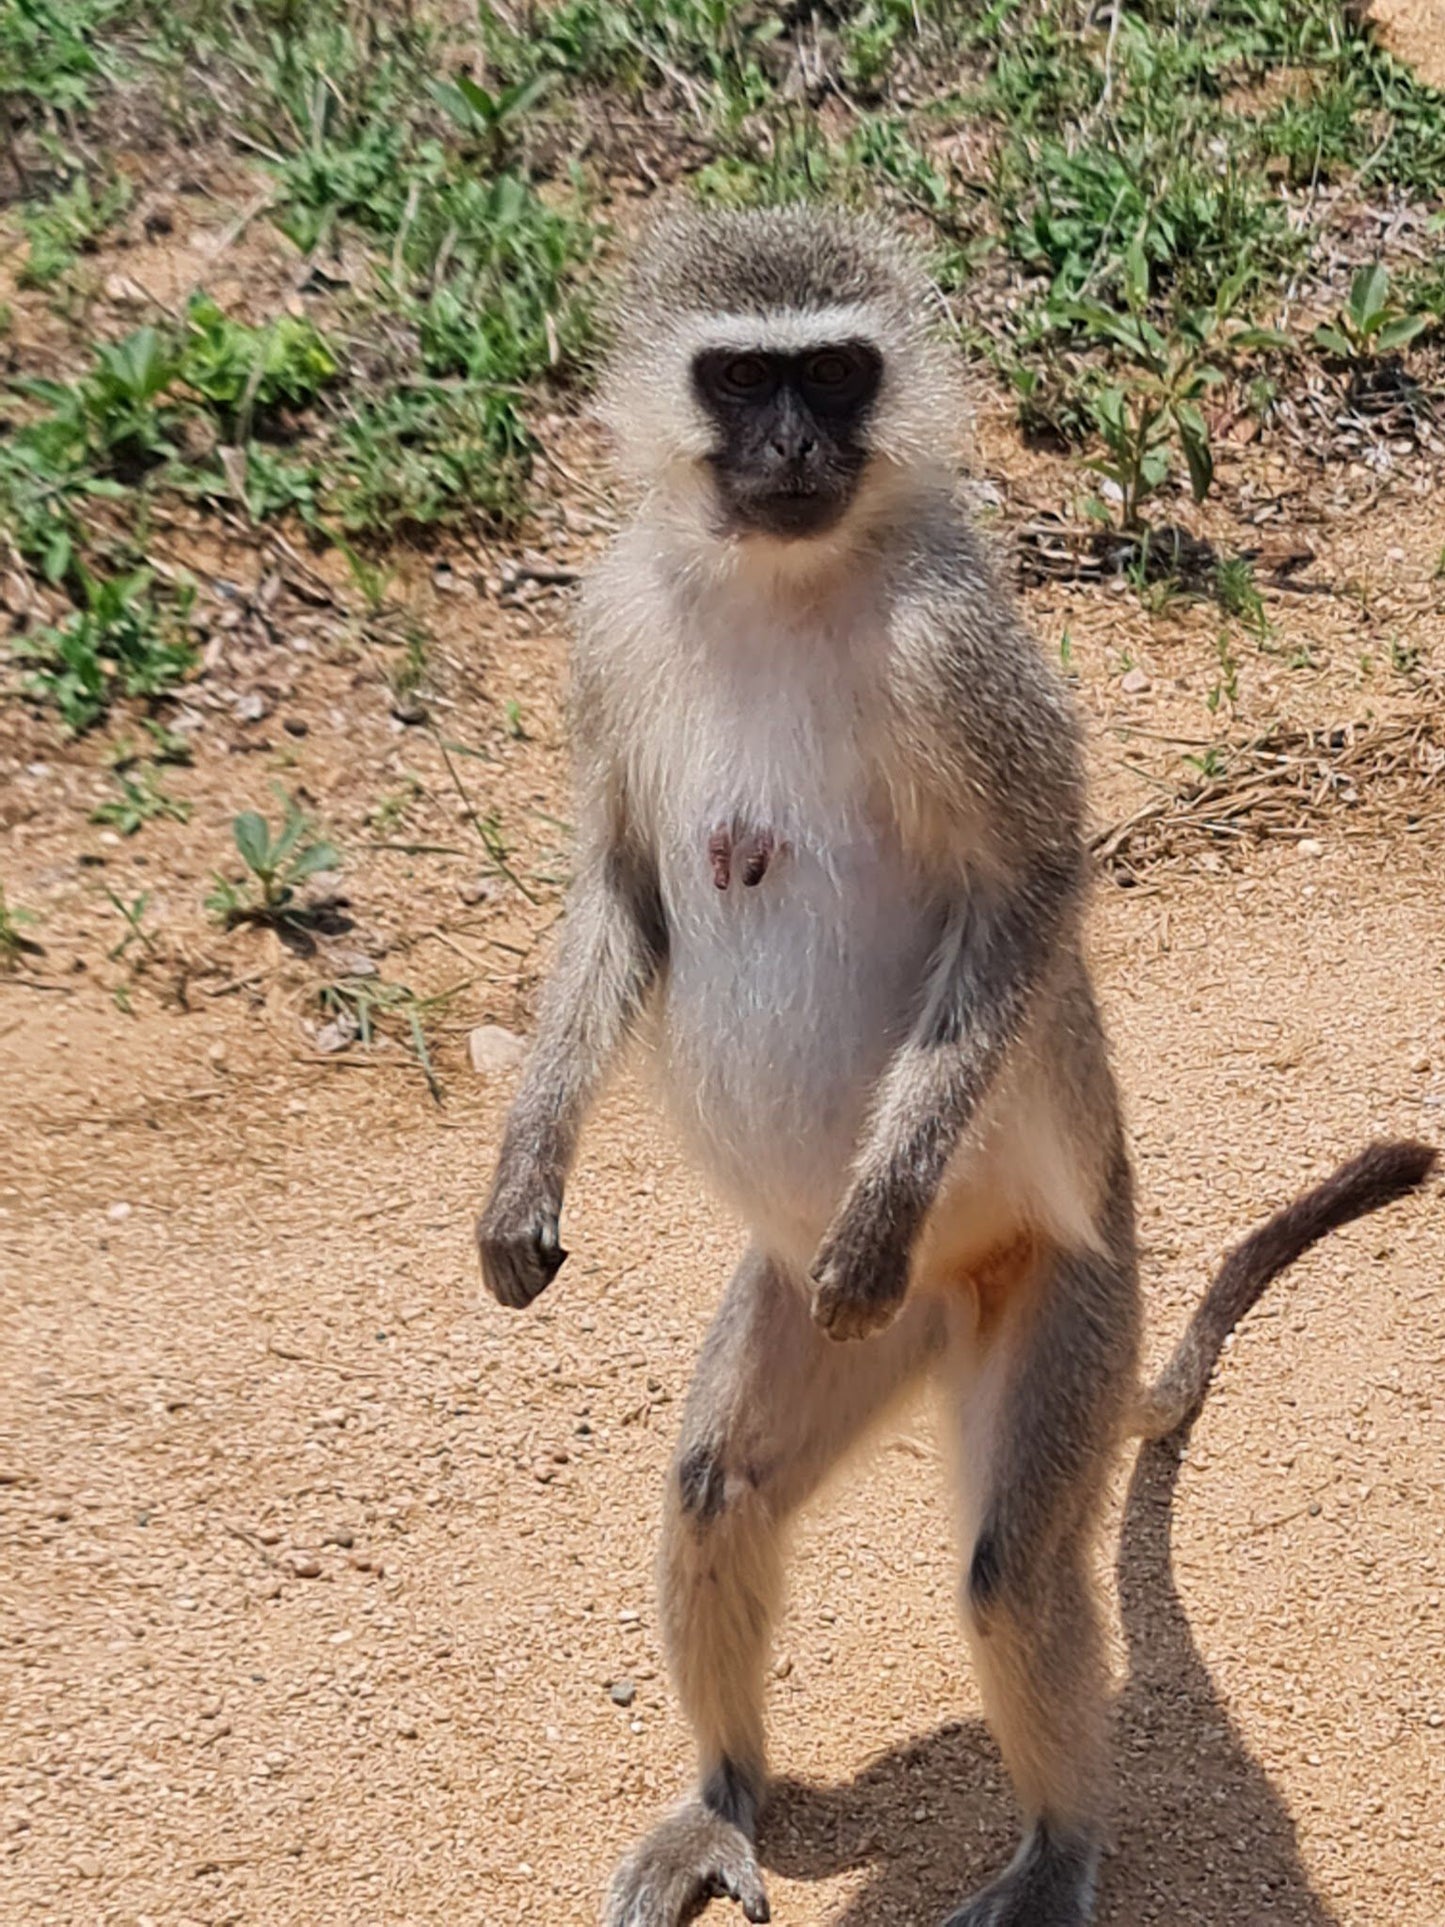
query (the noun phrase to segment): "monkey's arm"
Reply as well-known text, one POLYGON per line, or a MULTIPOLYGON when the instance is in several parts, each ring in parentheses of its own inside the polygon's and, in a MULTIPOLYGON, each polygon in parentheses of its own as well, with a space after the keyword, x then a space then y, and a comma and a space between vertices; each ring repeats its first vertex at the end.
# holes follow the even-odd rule
POLYGON ((914 780, 928 790, 959 893, 934 957, 920 1016, 878 1083, 851 1182, 814 1260, 814 1317, 835 1338, 863 1336, 889 1322, 906 1293, 912 1251, 948 1170, 1077 929, 1087 879, 1078 727, 1068 695, 1004 605, 984 630, 970 611, 928 610, 905 641, 908 678, 899 701, 903 735, 914 750, 914 780))
POLYGON ((1079 882, 1067 861, 1035 868, 1007 895, 974 901, 952 918, 936 957, 925 1011, 913 1034, 897 1051, 880 1082, 851 1184, 817 1254, 813 1271, 815 1320, 835 1338, 862 1337, 890 1321, 905 1296, 912 1249, 950 1164, 1023 1028, 1075 902, 1079 882))
POLYGON ((666 933, 655 875, 646 860, 616 840, 608 840, 586 857, 569 894, 559 952, 542 1000, 537 1037, 506 1125, 491 1194, 476 1229, 485 1284, 502 1304, 525 1307, 549 1284, 567 1255, 558 1242, 563 1190, 585 1113, 643 1004, 665 954, 666 933))

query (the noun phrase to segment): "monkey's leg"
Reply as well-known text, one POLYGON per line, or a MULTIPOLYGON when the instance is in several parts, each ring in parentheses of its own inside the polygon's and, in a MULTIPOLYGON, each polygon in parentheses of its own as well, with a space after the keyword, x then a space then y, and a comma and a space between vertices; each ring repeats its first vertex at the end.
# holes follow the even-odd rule
POLYGON ((961 1423, 963 1505, 968 1567, 962 1590, 963 1613, 985 1708, 1027 1822, 1024 1842, 1005 1873, 952 1916, 945 1927, 1082 1927, 1091 1915, 1108 1779, 1106 1672, 1098 1607, 1089 1567, 1092 1538, 1120 1411, 1132 1379, 1137 1319, 1131 1242, 1126 1235, 1117 1258, 1056 1254, 1046 1258, 993 1328, 951 1354, 961 1423))
POLYGON ((763 1703, 768 1641, 782 1592, 783 1543, 787 1520, 864 1430, 919 1373, 942 1342, 942 1316, 936 1303, 911 1306, 888 1332, 866 1345, 839 1347, 812 1324, 806 1290, 758 1253, 749 1253, 728 1288, 699 1360, 668 1485, 661 1559, 662 1621, 675 1686, 698 1742, 698 1790, 631 1853, 615 1874, 604 1912, 606 1927, 675 1927, 715 1893, 732 1895, 752 1922, 769 1919, 767 1898, 752 1846, 765 1781, 763 1703))

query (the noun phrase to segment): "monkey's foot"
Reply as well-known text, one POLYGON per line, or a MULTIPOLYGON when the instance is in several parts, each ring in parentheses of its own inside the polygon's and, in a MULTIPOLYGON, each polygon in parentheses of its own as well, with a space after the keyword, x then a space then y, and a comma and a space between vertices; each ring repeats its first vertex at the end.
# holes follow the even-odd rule
POLYGON ((1056 1830, 1042 1822, 1029 1834, 1010 1866, 999 1879, 977 1894, 945 1922, 943 1927, 1085 1927, 1092 1915, 1099 1851, 1097 1843, 1089 1835, 1056 1830))
POLYGON ((694 1918, 713 1897, 736 1899, 747 1921, 760 1924, 771 1920, 768 1899, 752 1845, 744 1831, 694 1798, 659 1824, 619 1866, 610 1885, 603 1917, 604 1927, 678 1927, 694 1918))

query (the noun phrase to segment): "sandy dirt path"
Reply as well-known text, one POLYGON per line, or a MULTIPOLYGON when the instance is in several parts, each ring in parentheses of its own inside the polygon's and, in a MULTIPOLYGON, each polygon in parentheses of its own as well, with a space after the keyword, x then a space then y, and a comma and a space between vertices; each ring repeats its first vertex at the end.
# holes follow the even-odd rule
MULTIPOLYGON (((682 1783, 688 1752, 659 1651, 649 1573, 660 1484, 692 1355, 738 1240, 624 1083, 597 1119, 569 1203, 570 1266, 546 1301, 522 1318, 478 1304, 468 1240, 506 1089, 463 1083, 443 1114, 423 1107, 409 1078, 294 1065, 229 1004, 182 1023, 12 988, 0 1005, 0 1345, 1 1919, 7 1923, 590 1922, 611 1860, 682 1783)), ((1117 1838, 1105 1872, 1101 1922, 1432 1927, 1445 1917, 1445 1221, 1439 1191, 1340 1235, 1283 1281, 1235 1342, 1171 1497, 1163 1465, 1144 1466, 1124 1507, 1117 1838)), ((1339 839, 1316 855, 1288 849, 1154 895, 1101 890, 1093 931, 1140 1163, 1154 1350, 1162 1349, 1230 1236, 1376 1131, 1445 1135, 1445 939, 1437 839, 1339 839)), ((931 1923, 1007 1853, 1014 1820, 953 1622, 954 1557, 933 1422, 920 1410, 802 1531, 770 1708, 780 1790, 765 1833, 776 1920, 794 1927, 931 1923)))

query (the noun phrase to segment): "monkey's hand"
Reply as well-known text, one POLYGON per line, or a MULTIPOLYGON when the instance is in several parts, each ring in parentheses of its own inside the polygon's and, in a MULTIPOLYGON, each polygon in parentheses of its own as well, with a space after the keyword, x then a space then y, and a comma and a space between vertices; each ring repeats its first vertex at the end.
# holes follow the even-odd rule
POLYGON ((477 1226, 477 1239, 485 1285, 500 1303, 515 1309, 525 1308, 549 1285, 568 1255, 559 1242, 561 1187, 532 1174, 516 1180, 502 1172, 477 1226))
POLYGON ((815 1323, 831 1338, 838 1341, 865 1338, 885 1329, 895 1319, 905 1300, 909 1278, 909 1251, 872 1202, 856 1198, 847 1201, 820 1245, 810 1273, 815 1288, 810 1309, 815 1323))

